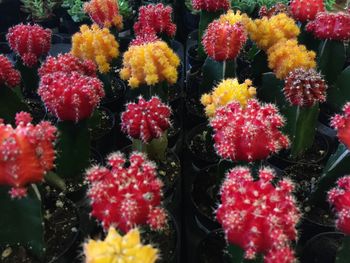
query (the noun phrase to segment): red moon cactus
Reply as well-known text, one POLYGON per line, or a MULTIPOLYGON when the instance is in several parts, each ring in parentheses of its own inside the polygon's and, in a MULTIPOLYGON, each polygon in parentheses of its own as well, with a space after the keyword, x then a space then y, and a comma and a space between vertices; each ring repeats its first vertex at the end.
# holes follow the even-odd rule
POLYGON ((349 150, 350 148, 350 102, 348 102, 344 107, 343 109, 344 113, 343 115, 339 114, 337 114, 333 117, 331 121, 331 125, 337 130, 337 135, 340 141, 346 145, 349 150))

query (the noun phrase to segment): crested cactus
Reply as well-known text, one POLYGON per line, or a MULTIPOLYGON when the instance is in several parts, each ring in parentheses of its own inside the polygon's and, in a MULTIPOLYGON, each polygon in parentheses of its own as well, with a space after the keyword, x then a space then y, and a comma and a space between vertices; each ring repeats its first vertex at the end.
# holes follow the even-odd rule
POLYGON ((223 107, 217 109, 215 114, 210 123, 214 130, 215 147, 218 153, 221 157, 235 161, 245 161, 249 162, 266 159, 269 155, 289 146, 289 139, 278 130, 284 126, 284 121, 277 108, 271 104, 260 104, 255 98, 248 101, 246 108, 242 108, 238 102, 232 102, 223 107))
POLYGON ((254 259, 257 253, 263 253, 266 257, 264 262, 294 262, 295 259, 289 243, 297 239, 296 225, 300 218, 300 213, 292 194, 294 186, 292 182, 286 179, 281 180, 276 184, 271 183, 275 176, 274 171, 268 168, 261 168, 258 174, 260 178, 255 181, 248 167, 237 167, 229 171, 221 187, 221 203, 216 212, 216 216, 225 231, 226 238, 229 244, 236 245, 245 250, 245 258, 250 259, 254 259), (282 257, 278 250, 286 250, 289 261, 280 261, 274 260, 282 257))
POLYGON ((108 161, 109 168, 95 166, 87 170, 86 175, 89 185, 88 195, 91 200, 92 211, 91 215, 102 222, 104 229, 108 229, 112 224, 125 233, 135 226, 149 224, 151 229, 160 230, 164 228, 167 223, 165 210, 161 207, 162 195, 162 188, 163 184, 157 177, 156 167, 154 163, 149 161, 143 154, 136 152, 131 153, 129 160, 130 165, 126 165, 127 160, 120 152, 109 154, 108 161), (160 221, 155 222, 156 218, 160 221))
POLYGON ((337 114, 333 117, 331 121, 331 125, 337 130, 337 135, 340 141, 346 145, 349 150, 350 148, 350 102, 348 102, 344 107, 343 109, 344 113, 343 115, 339 114, 337 114))
POLYGON ((306 22, 314 20, 319 12, 324 12, 325 10, 324 0, 292 0, 290 4, 290 12, 295 19, 302 22, 306 22))
POLYGON ((45 173, 51 170, 54 166, 55 155, 54 144, 56 137, 56 128, 49 123, 44 121, 36 125, 31 124, 32 119, 29 113, 21 112, 16 115, 16 128, 0 123, 0 185, 8 185, 12 187, 10 191, 11 196, 20 198, 26 195, 26 185, 32 183, 41 182, 45 173))
POLYGON ((3 55, 0 55, 0 85, 2 85, 13 88, 19 85, 20 85, 21 77, 19 71, 16 70, 11 63, 8 58, 3 55))

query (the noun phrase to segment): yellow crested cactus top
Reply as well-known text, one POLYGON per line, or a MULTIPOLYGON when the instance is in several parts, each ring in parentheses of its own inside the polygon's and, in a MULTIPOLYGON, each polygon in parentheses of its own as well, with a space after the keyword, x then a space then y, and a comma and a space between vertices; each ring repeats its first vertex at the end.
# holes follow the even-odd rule
POLYGON ((234 79, 226 79, 221 82, 217 87, 215 87, 211 94, 206 94, 202 95, 201 99, 201 103, 205 106, 206 116, 210 117, 214 116, 216 109, 229 103, 233 101, 236 101, 240 103, 243 108, 247 105, 247 101, 252 98, 256 95, 256 89, 252 85, 252 80, 246 79, 244 83, 240 84, 236 78, 234 79))
POLYGON ((316 63, 315 59, 316 57, 316 53, 312 51, 308 51, 306 47, 298 44, 297 40, 283 40, 285 41, 280 41, 273 46, 267 51, 269 67, 273 70, 277 78, 284 79, 288 74, 290 72, 297 68, 301 68, 308 69, 316 67, 316 63))
POLYGON ((241 12, 239 10, 235 12, 232 10, 228 10, 226 14, 221 15, 218 20, 223 23, 225 22, 229 22, 229 24, 233 25, 237 23, 237 22, 241 22, 244 23, 244 22, 247 17, 247 15, 245 14, 241 14, 241 12))
POLYGON ((245 19, 245 26, 248 32, 251 39, 256 42, 257 46, 261 49, 266 51, 275 44, 280 41, 285 40, 297 38, 300 33, 300 30, 295 21, 284 13, 280 13, 275 15, 270 18, 264 17, 260 19, 253 20, 249 19, 245 19))
POLYGON ((119 53, 119 45, 114 36, 110 32, 107 28, 100 29, 100 28, 97 24, 93 24, 90 29, 88 25, 82 25, 80 28, 80 32, 75 33, 72 38, 72 48, 71 52, 73 55, 82 59, 89 59, 94 61, 98 66, 99 71, 102 73, 106 73, 110 71, 110 62, 114 59, 118 57, 119 53))
POLYGON ((122 237, 115 229, 111 227, 108 232, 108 234, 104 241, 98 240, 90 240, 84 244, 84 251, 86 259, 85 263, 115 263, 119 262, 128 263, 153 263, 157 260, 158 256, 158 250, 149 245, 142 245, 140 241, 140 232, 136 229, 130 230, 126 235, 122 237))
POLYGON ((153 42, 149 42, 139 45, 131 45, 128 50, 124 53, 123 60, 123 67, 120 72, 121 79, 128 80, 128 83, 131 88, 136 88, 143 84, 154 85, 163 81, 166 81, 170 84, 175 84, 177 80, 178 76, 177 68, 180 64, 180 60, 176 53, 163 41, 157 40, 153 42))

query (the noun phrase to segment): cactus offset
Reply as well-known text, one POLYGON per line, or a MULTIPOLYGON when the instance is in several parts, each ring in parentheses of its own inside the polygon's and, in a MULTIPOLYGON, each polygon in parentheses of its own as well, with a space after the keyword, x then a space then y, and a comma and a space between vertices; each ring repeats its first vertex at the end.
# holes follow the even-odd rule
POLYGON ((290 12, 295 19, 299 21, 304 22, 310 21, 315 19, 317 14, 320 12, 324 12, 325 10, 324 0, 292 0, 290 4, 290 12))
POLYGON ((170 126, 170 119, 171 111, 170 107, 162 103, 158 97, 152 97, 148 102, 140 96, 138 103, 130 103, 126 105, 126 110, 122 113, 121 118, 121 128, 128 136, 132 138, 141 140, 146 143, 147 143, 156 138, 160 138, 163 134, 170 126))
POLYGON ((10 28, 8 31, 7 38, 10 47, 17 55, 21 57, 23 64, 29 67, 34 67, 38 63, 38 59, 42 56, 47 54, 51 47, 51 34, 52 34, 50 29, 45 29, 36 24, 30 25, 19 24, 10 28))
POLYGON ((93 111, 99 104, 101 100, 105 95, 102 82, 97 78, 81 75, 76 72, 68 73, 60 72, 44 75, 41 79, 38 91, 38 93, 45 104, 49 111, 56 115, 57 118, 64 121, 73 121, 77 122, 90 117, 93 111))
POLYGON ((154 248, 150 245, 142 245, 140 235, 139 229, 133 229, 128 232, 122 237, 116 230, 112 227, 108 229, 108 233, 105 240, 88 240, 84 245, 84 252, 86 259, 86 263, 116 262, 133 263, 154 263, 158 258, 158 250, 154 248))
POLYGON ((192 0, 192 5, 194 9, 199 10, 204 10, 210 12, 214 12, 222 10, 228 10, 230 7, 230 2, 227 0, 192 0))
POLYGON ((118 30, 121 30, 123 26, 122 16, 120 15, 119 10, 118 1, 116 0, 90 0, 90 1, 84 4, 84 10, 90 17, 93 22, 97 24, 102 28, 104 27, 109 28, 114 25, 118 30))
POLYGON ((165 6, 161 3, 154 5, 155 4, 150 4, 146 6, 141 6, 139 9, 139 14, 138 21, 134 24, 134 28, 136 35, 142 34, 146 28, 151 28, 158 34, 165 34, 170 37, 174 37, 176 30, 176 25, 172 21, 172 15, 173 9, 169 6, 165 6))
POLYGON ((11 63, 8 58, 3 55, 0 55, 0 85, 4 85, 12 88, 17 86, 19 85, 21 81, 21 77, 19 71, 16 70, 11 63))
MULTIPOLYGON (((259 180, 254 180, 249 168, 241 167, 237 167, 228 172, 221 188, 221 203, 216 212, 216 217, 223 228, 228 242, 238 246, 245 250, 245 257, 252 260, 258 252, 266 255, 268 262, 280 262, 271 260, 272 258, 281 256, 275 250, 285 249, 293 254, 290 248, 290 242, 296 240, 297 236, 296 225, 300 218, 300 213, 292 194, 294 186, 289 180, 284 179, 273 185, 272 181, 275 177, 274 172, 268 168, 262 168, 259 172, 259 180)), ((294 261, 287 261, 290 263, 294 261)))
POLYGON ((73 35, 72 40, 72 48, 71 53, 75 56, 81 59, 89 59, 93 61, 97 64, 98 68, 101 73, 106 73, 110 71, 110 63, 119 56, 119 45, 114 36, 110 32, 107 28, 100 29, 95 23, 90 27, 84 25, 80 27, 80 32, 73 35))
POLYGON ((31 124, 32 119, 29 113, 21 112, 16 115, 16 128, 0 123, 0 184, 12 186, 10 193, 12 197, 21 197, 26 195, 26 191, 25 186, 30 183, 42 182, 44 174, 52 169, 54 165, 55 153, 53 144, 56 138, 56 128, 48 122, 42 122, 36 125, 31 124))
POLYGON ((331 124, 337 131, 337 135, 340 141, 346 145, 349 150, 350 148, 350 102, 348 102, 344 107, 343 109, 344 113, 343 115, 339 114, 336 114, 333 118, 332 116, 331 124))
POLYGON ((39 76, 42 77, 47 74, 58 72, 63 72, 67 73, 76 72, 80 74, 89 76, 96 77, 96 73, 97 69, 96 64, 91 60, 81 60, 69 53, 64 54, 60 54, 56 57, 49 56, 39 70, 39 76))
POLYGON ((302 68, 297 68, 289 73, 285 80, 284 93, 287 100, 293 105, 304 107, 310 107, 319 102, 326 102, 326 92, 327 86, 325 82, 320 73, 313 69, 306 70, 302 68))
POLYGON ((289 139, 278 130, 284 126, 284 120, 279 114, 277 108, 271 104, 262 105, 255 98, 248 101, 246 108, 242 108, 238 102, 232 102, 223 107, 217 109, 215 114, 210 123, 214 130, 215 147, 218 153, 221 157, 235 161, 247 161, 249 162, 266 159, 269 155, 289 146, 289 139))
POLYGON ((88 180, 90 184, 88 192, 88 195, 91 200, 92 211, 91 215, 101 221, 104 228, 107 229, 112 225, 126 233, 136 225, 144 225, 150 223, 150 227, 157 227, 156 231, 164 228, 166 223, 164 219, 165 215, 160 215, 161 212, 165 213, 163 209, 155 210, 161 207, 162 191, 163 184, 157 177, 156 167, 154 163, 147 160, 143 154, 136 152, 131 153, 129 160, 131 165, 126 165, 127 161, 122 154, 118 153, 112 153, 108 158, 108 164, 110 169, 103 167, 93 167, 86 172, 88 180), (161 222, 154 222, 155 218, 150 219, 155 213, 161 222))
POLYGON ((347 235, 350 235, 350 176, 346 176, 341 178, 337 181, 337 186, 328 192, 328 199, 331 205, 333 205, 334 209, 336 212, 337 218, 336 223, 336 227, 347 235))
POLYGON ((238 55, 240 51, 247 39, 246 33, 244 28, 241 23, 237 23, 232 25, 228 22, 221 22, 217 20, 210 23, 203 37, 202 42, 204 49, 208 56, 217 61, 234 60, 238 55))
POLYGON ((256 89, 252 86, 252 82, 248 79, 243 82, 245 83, 240 84, 237 79, 225 79, 216 86, 213 90, 211 94, 203 94, 201 98, 201 103, 205 106, 206 116, 210 117, 214 116, 216 109, 222 106, 224 106, 233 101, 236 101, 240 103, 243 108, 247 105, 248 100, 254 97, 256 93, 256 89))
POLYGON ((316 19, 308 23, 306 27, 306 30, 313 33, 316 38, 323 39, 336 40, 341 41, 345 41, 350 39, 350 12, 342 12, 334 13, 322 12, 317 15, 316 19))

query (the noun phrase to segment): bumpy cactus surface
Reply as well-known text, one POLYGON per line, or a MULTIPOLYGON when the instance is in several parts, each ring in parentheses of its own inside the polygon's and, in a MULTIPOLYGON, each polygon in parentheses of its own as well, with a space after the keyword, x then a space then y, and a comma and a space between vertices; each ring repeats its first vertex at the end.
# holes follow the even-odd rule
POLYGON ((119 14, 119 10, 118 1, 114 0, 90 0, 90 1, 84 4, 84 11, 89 15, 93 22, 97 24, 102 28, 104 27, 109 28, 114 25, 117 29, 121 30, 123 26, 122 16, 119 14))
POLYGON ((309 107, 313 106, 316 102, 325 102, 326 98, 326 92, 327 86, 325 82, 320 73, 313 69, 309 69, 297 68, 289 73, 285 80, 284 93, 287 100, 293 105, 304 107, 309 107))
POLYGON ((170 119, 171 111, 170 107, 161 102, 160 98, 153 97, 148 101, 141 97, 140 97, 137 103, 130 103, 126 105, 126 110, 122 113, 121 118, 121 128, 126 134, 132 138, 141 140, 146 143, 147 143, 154 139, 161 137, 166 130, 170 127, 170 119))
POLYGON ((271 104, 260 104, 255 98, 248 101, 246 108, 242 108, 238 102, 232 102, 223 107, 217 109, 215 114, 210 123, 214 130, 215 147, 218 153, 221 157, 235 161, 249 161, 262 160, 268 157, 270 154, 275 153, 284 148, 288 147, 290 140, 278 130, 284 126, 284 121, 275 106, 271 104))
POLYGON ((41 79, 38 92, 49 111, 54 114, 61 120, 66 121, 73 121, 77 122, 90 117, 93 111, 98 105, 105 94, 103 88, 102 82, 96 78, 82 75, 76 72, 68 73, 60 72, 44 75, 41 79))
POLYGON ((228 242, 238 246, 245 250, 245 257, 252 260, 258 252, 266 255, 266 262, 294 262, 294 258, 293 253, 290 249, 290 242, 296 240, 297 236, 296 225, 300 218, 300 213, 292 194, 294 186, 291 181, 284 179, 275 184, 271 183, 275 177, 275 173, 270 168, 262 168, 259 172, 259 180, 254 180, 249 168, 243 167, 237 167, 228 172, 221 188, 221 203, 218 208, 216 214, 218 220, 224 230, 228 242), (287 261, 277 261, 271 259, 283 257, 278 250, 288 250, 286 255, 293 260, 287 261))
POLYGON ((303 22, 314 20, 316 16, 319 12, 321 12, 325 11, 325 9, 324 0, 292 0, 290 4, 290 11, 293 17, 297 20, 303 22))
POLYGON ((192 4, 195 10, 204 10, 210 12, 215 12, 221 10, 228 10, 230 7, 230 2, 227 0, 192 0, 192 4))
POLYGON ((101 221, 104 228, 107 229, 112 225, 126 233, 135 226, 149 224, 150 228, 161 229, 167 225, 167 219, 166 212, 161 208, 162 190, 163 183, 157 177, 156 167, 154 163, 147 160, 143 154, 135 152, 131 154, 129 159, 130 165, 126 165, 127 161, 123 155, 119 153, 112 153, 108 158, 108 164, 110 168, 100 167, 96 166, 89 169, 86 173, 90 186, 88 191, 88 195, 91 200, 92 211, 91 215, 101 221))
POLYGON ((172 13, 173 11, 171 6, 165 6, 161 3, 155 5, 151 4, 144 6, 139 7, 139 14, 138 21, 134 25, 134 29, 136 34, 142 34, 146 28, 150 28, 154 30, 158 34, 165 34, 171 37, 174 37, 176 30, 176 25, 172 21, 172 13))
POLYGON ((4 85, 12 88, 17 86, 20 84, 21 78, 19 71, 16 70, 11 63, 8 58, 3 55, 0 55, 0 85, 4 85))
POLYGON ((345 41, 350 39, 350 15, 349 11, 347 12, 343 12, 333 13, 323 12, 318 14, 315 20, 308 23, 306 27, 306 30, 313 33, 316 38, 323 39, 336 40, 341 41, 345 41))
POLYGON ((337 130, 337 135, 340 141, 343 143, 350 149, 350 102, 349 102, 343 107, 344 114, 337 114, 333 117, 331 121, 331 125, 337 130))
POLYGON ((86 260, 85 263, 117 262, 130 263, 154 263, 158 258, 158 250, 154 248, 150 245, 142 245, 141 240, 140 233, 138 229, 133 229, 128 232, 123 236, 118 233, 115 228, 111 227, 108 231, 108 233, 105 240, 88 240, 84 245, 84 252, 86 260))
POLYGON ((42 182, 44 174, 52 169, 54 165, 55 153, 53 144, 56 138, 56 128, 48 122, 44 121, 36 125, 31 124, 32 119, 29 113, 21 112, 16 115, 16 128, 6 125, 1 121, 0 124, 0 184, 13 187, 10 192, 12 197, 21 197, 26 195, 26 190, 25 186, 30 183, 42 182))
POLYGON ((49 52, 51 45, 51 34, 52 34, 50 29, 45 29, 36 24, 30 25, 19 24, 10 28, 7 35, 7 39, 9 44, 11 48, 17 55, 21 57, 23 64, 29 67, 33 67, 38 63, 38 59, 49 52))

